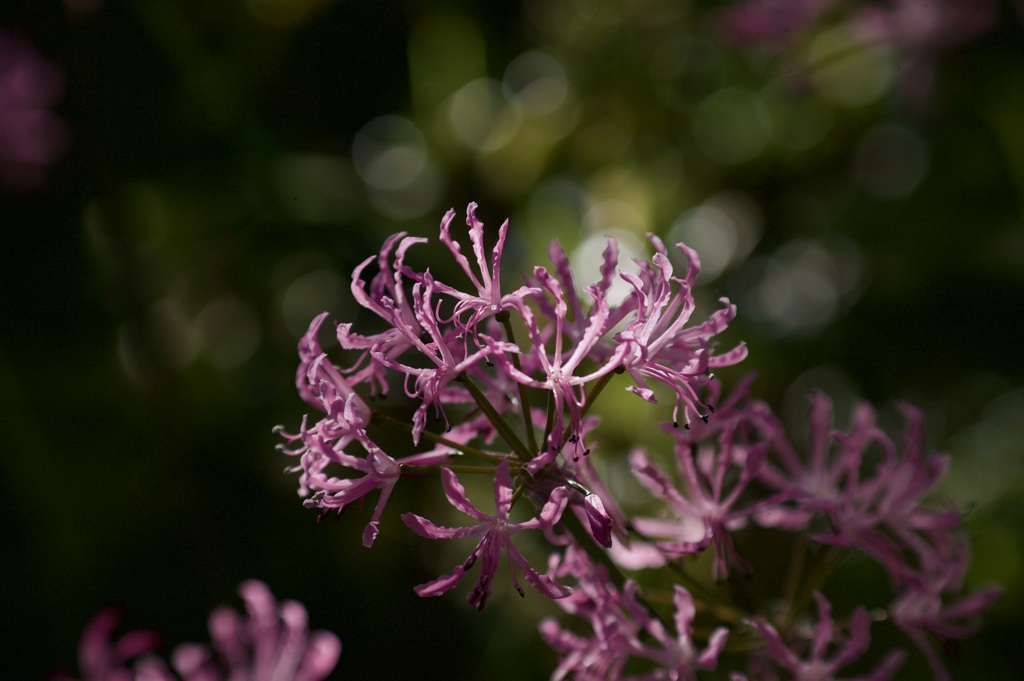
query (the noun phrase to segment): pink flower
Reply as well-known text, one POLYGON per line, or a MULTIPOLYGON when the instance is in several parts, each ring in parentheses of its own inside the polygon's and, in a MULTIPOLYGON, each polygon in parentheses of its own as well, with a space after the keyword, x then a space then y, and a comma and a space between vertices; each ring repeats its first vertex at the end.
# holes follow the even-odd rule
POLYGON ((719 29, 727 41, 743 45, 757 44, 780 45, 797 37, 817 20, 819 16, 835 4, 837 0, 740 0, 722 11, 718 17, 719 29))
POLYGON ((418 367, 403 362, 374 346, 369 351, 378 365, 406 375, 406 395, 422 400, 414 415, 412 435, 413 445, 417 444, 426 424, 428 408, 433 405, 438 416, 444 416, 447 424, 443 403, 472 401, 462 390, 454 400, 452 393, 445 394, 444 389, 459 375, 496 352, 518 350, 516 346, 494 340, 472 354, 466 351, 466 345, 458 342, 451 330, 445 333, 435 315, 434 290, 436 284, 428 271, 412 288, 411 307, 418 323, 416 328, 406 324, 400 312, 389 299, 384 299, 384 306, 395 329, 404 335, 410 349, 418 352, 418 358, 427 358, 435 367, 418 367), (410 379, 414 379, 413 387, 408 385, 410 379))
POLYGON ((333 510, 339 513, 352 503, 362 500, 375 489, 380 491, 377 503, 370 520, 364 530, 362 540, 364 546, 371 547, 379 533, 379 523, 386 504, 402 473, 402 465, 435 465, 449 461, 446 452, 434 450, 413 455, 396 460, 387 454, 369 438, 361 428, 354 428, 353 437, 367 453, 365 457, 355 456, 331 445, 313 432, 306 432, 294 437, 302 437, 305 443, 299 466, 290 470, 302 470, 305 490, 314 492, 304 503, 307 507, 321 508, 326 513, 333 510), (332 463, 362 474, 361 477, 337 477, 326 470, 332 463))
MULTIPOLYGON (((564 324, 568 309, 565 293, 558 280, 541 267, 535 267, 534 274, 539 284, 554 300, 554 329, 550 334, 546 333, 529 307, 523 303, 517 306, 533 346, 523 360, 524 368, 534 367, 543 377, 536 378, 516 367, 508 356, 495 346, 494 359, 501 370, 523 385, 549 391, 552 398, 554 419, 546 445, 549 460, 564 447, 564 432, 568 430, 568 441, 577 444, 577 449, 582 448, 584 389, 585 385, 617 369, 626 351, 625 346, 619 346, 612 355, 590 372, 581 371, 584 360, 593 360, 592 351, 610 329, 608 306, 601 290, 595 286, 585 287, 594 301, 583 336, 570 344, 564 333, 564 324), (569 412, 569 424, 567 429, 564 418, 565 411, 569 412), (551 337, 550 350, 546 341, 547 334, 551 337)), ((494 347, 495 342, 488 339, 488 343, 494 347)))
POLYGON ((747 445, 734 439, 735 427, 731 427, 721 434, 717 447, 705 445, 695 449, 681 441, 676 447, 676 460, 682 483, 681 489, 677 489, 667 475, 651 462, 642 450, 635 450, 631 456, 631 468, 641 483, 665 503, 675 517, 667 520, 635 518, 633 524, 641 532, 652 538, 661 538, 656 545, 672 557, 696 553, 712 543, 717 551, 712 573, 716 581, 727 579, 731 564, 745 574, 751 571, 750 565, 737 554, 732 534, 746 526, 752 511, 740 504, 741 496, 760 471, 764 461, 765 448, 763 444, 747 445))
POLYGON ((59 69, 39 53, 29 43, 0 27, 0 178, 6 186, 15 190, 31 189, 43 181, 43 170, 58 159, 67 147, 69 134, 65 122, 49 110, 64 92, 64 78, 59 69))
MULTIPOLYGON (((841 678, 836 675, 843 668, 858 660, 868 649, 870 642, 869 628, 870 617, 866 608, 858 607, 853 613, 847 638, 834 653, 832 657, 828 657, 829 648, 836 638, 835 624, 831 616, 831 606, 826 598, 819 593, 815 593, 818 612, 818 623, 815 629, 808 656, 803 658, 784 642, 783 638, 773 626, 759 619, 750 622, 764 638, 767 653, 774 662, 791 673, 794 681, 827 681, 841 678)), ((891 678, 902 665, 905 658, 904 651, 893 651, 873 670, 865 676, 856 677, 860 681, 885 681, 891 678)))
POLYGON ((529 583, 544 595, 554 599, 563 598, 571 594, 571 589, 559 585, 533 569, 512 541, 512 536, 521 530, 549 528, 559 520, 566 504, 567 491, 563 486, 553 490, 537 517, 521 523, 512 523, 509 518, 512 502, 512 491, 508 460, 504 460, 495 468, 494 486, 496 511, 494 515, 488 515, 477 509, 469 500, 456 475, 449 469, 442 469, 442 482, 447 499, 456 508, 480 522, 475 526, 452 528, 437 526, 427 519, 412 513, 406 513, 401 517, 408 527, 421 536, 436 539, 451 539, 469 537, 480 537, 479 543, 463 564, 456 567, 455 573, 415 587, 416 593, 421 596, 437 596, 449 591, 461 581, 477 559, 482 557, 480 578, 467 597, 467 602, 481 610, 485 607, 498 566, 503 547, 509 560, 514 586, 521 596, 525 595, 515 574, 517 565, 529 583))
POLYGON ((352 332, 350 323, 337 324, 337 337, 342 348, 348 350, 362 350, 362 355, 347 372, 352 375, 351 381, 353 385, 365 382, 369 384, 371 397, 377 394, 386 395, 388 390, 386 368, 371 359, 371 349, 379 355, 395 359, 410 348, 409 336, 418 337, 421 332, 416 316, 406 296, 402 274, 405 253, 412 245, 426 240, 407 237, 403 231, 388 237, 377 256, 368 258, 353 270, 350 289, 357 303, 389 323, 390 327, 375 335, 366 336, 352 332), (368 284, 363 278, 363 272, 375 259, 379 268, 368 284), (395 264, 391 263, 391 254, 397 243, 395 264), (394 321, 397 317, 400 321, 397 329, 394 321))
POLYGON ((968 553, 965 541, 960 541, 957 557, 929 566, 929 574, 922 582, 900 593, 889 609, 894 622, 914 643, 924 655, 938 680, 947 681, 950 677, 929 638, 934 636, 941 642, 967 638, 975 633, 979 625, 981 616, 1003 593, 1002 589, 991 587, 961 596, 962 581, 968 562, 968 553))
POLYGON ((172 655, 173 665, 185 681, 319 681, 327 677, 336 666, 341 650, 340 640, 332 633, 324 631, 308 633, 306 609, 296 601, 277 602, 265 584, 254 579, 240 585, 239 592, 246 604, 246 614, 242 615, 227 607, 214 610, 209 619, 212 648, 205 645, 185 644, 177 647, 172 655))
MULTIPOLYGON (((564 307, 558 306, 558 299, 554 305, 548 297, 541 295, 540 284, 535 288, 536 294, 531 299, 546 322, 544 327, 561 319, 565 347, 574 347, 584 335, 590 323, 590 316, 578 294, 579 290, 587 291, 587 287, 581 285, 577 282, 567 254, 557 240, 553 240, 548 246, 548 255, 553 267, 552 276, 557 280, 564 295, 564 307)), ((590 285, 596 289, 603 300, 607 301, 612 287, 618 274, 618 244, 613 238, 607 238, 606 246, 602 254, 602 263, 600 267, 600 280, 590 285)), ((616 328, 636 307, 635 296, 627 296, 618 307, 609 307, 607 325, 609 329, 616 328)), ((590 359, 596 363, 605 362, 614 350, 614 345, 609 342, 593 346, 590 359)))
POLYGON ((437 290, 450 296, 457 301, 452 318, 461 332, 475 334, 478 325, 482 320, 510 307, 514 302, 537 289, 525 286, 505 295, 501 295, 500 280, 500 266, 509 224, 507 219, 499 229, 498 240, 491 253, 490 270, 485 256, 484 239, 484 225, 476 216, 477 204, 473 202, 468 205, 466 221, 479 274, 475 273, 466 257, 462 254, 460 244, 451 237, 450 225, 455 215, 454 209, 450 209, 443 218, 440 228, 440 240, 446 245, 460 267, 466 273, 477 293, 464 292, 439 282, 435 283, 437 290), (462 319, 468 313, 468 319, 462 319))
POLYGON ((682 587, 676 585, 673 589, 675 607, 674 622, 676 630, 675 637, 669 634, 658 619, 650 617, 644 626, 660 647, 644 645, 638 654, 654 661, 658 666, 657 671, 635 678, 653 681, 694 681, 698 670, 712 670, 717 667, 718 657, 724 648, 729 632, 725 627, 718 627, 711 632, 705 650, 699 651, 693 637, 693 624, 696 612, 692 596, 682 587))
POLYGON ((636 316, 616 338, 628 348, 623 361, 626 370, 637 384, 629 390, 651 403, 658 403, 646 380, 653 379, 671 388, 677 394, 672 420, 678 424, 680 407, 685 407, 685 423, 689 425, 691 413, 706 421, 710 408, 705 406, 695 390, 708 384, 710 369, 738 363, 748 355, 744 343, 723 355, 714 355, 710 350, 711 339, 725 330, 735 315, 735 307, 724 298, 720 300, 725 306, 704 323, 690 327, 686 326, 695 308, 692 291, 700 266, 698 255, 682 243, 676 245, 688 258, 689 266, 685 279, 676 279, 664 245, 655 235, 649 235, 656 252, 650 264, 640 261, 641 275, 624 272, 619 275, 633 286, 637 302, 636 316), (673 283, 678 284, 678 291, 673 291, 673 283))
MULTIPOLYGON (((246 604, 246 615, 241 615, 229 608, 218 608, 211 613, 208 623, 213 645, 181 644, 172 653, 173 667, 183 681, 321 681, 334 669, 340 656, 341 644, 337 636, 325 631, 308 632, 306 610, 300 603, 293 601, 277 602, 265 584, 253 579, 240 585, 239 592, 246 604)), ((177 681, 178 678, 162 660, 152 655, 157 645, 156 635, 148 631, 133 631, 113 642, 112 635, 120 619, 116 612, 108 609, 101 612, 86 627, 79 648, 79 663, 82 681, 177 681)), ((50 681, 75 681, 74 677, 59 673, 50 681)))
POLYGON ((999 19, 1000 3, 995 0, 944 0, 940 2, 922 2, 918 0, 888 0, 884 2, 862 2, 842 3, 835 0, 740 0, 717 15, 720 32, 727 41, 743 45, 757 45, 779 48, 802 44, 800 38, 813 30, 841 22, 850 27, 857 39, 866 45, 882 45, 892 49, 904 60, 899 69, 903 88, 912 100, 922 101, 929 93, 935 77, 935 63, 942 52, 963 45, 993 30, 999 19))
POLYGON ((564 610, 583 622, 583 628, 564 629, 553 619, 543 620, 540 625, 541 634, 550 647, 563 655, 552 678, 556 681, 569 677, 579 680, 685 681, 695 679, 697 670, 714 670, 727 638, 727 630, 720 626, 710 633, 706 647, 701 651, 693 638, 693 624, 696 613, 693 599, 686 590, 678 586, 673 589, 675 635, 671 634, 664 623, 653 614, 638 596, 638 583, 629 579, 619 588, 612 583, 604 566, 596 564, 577 547, 570 546, 563 557, 552 559, 552 574, 557 577, 571 576, 578 580, 578 589, 570 596, 557 602, 564 610), (625 673, 632 658, 644 658, 655 663, 655 670, 647 674, 635 675, 625 673))
POLYGON ((922 416, 918 411, 904 404, 902 408, 908 426, 902 455, 888 436, 875 425, 874 410, 865 402, 856 406, 847 432, 832 433, 832 405, 824 394, 814 393, 808 415, 810 448, 807 458, 799 456, 783 434, 781 425, 763 409, 761 422, 781 466, 766 465, 760 478, 795 502, 792 506, 779 505, 759 515, 760 524, 795 528, 808 526, 815 513, 828 518, 830 530, 813 535, 816 541, 847 547, 859 547, 881 563, 896 585, 919 583, 921 567, 943 562, 955 552, 955 531, 959 524, 959 512, 950 508, 932 508, 922 503, 947 471, 948 455, 925 453, 922 416), (869 450, 881 452, 881 460, 869 466, 865 457, 869 450))
POLYGON ((640 622, 646 615, 635 599, 636 582, 628 582, 622 591, 612 584, 605 566, 596 564, 579 548, 570 543, 563 555, 552 555, 550 573, 553 578, 571 577, 577 580, 578 586, 571 595, 556 602, 562 609, 582 622, 582 628, 564 629, 553 617, 542 620, 539 626, 541 635, 551 648, 562 655, 551 679, 557 681, 570 677, 578 681, 622 679, 623 670, 633 654, 642 647, 639 640, 642 630, 640 622))
MULTIPOLYGON (((299 340, 298 351, 300 362, 296 377, 296 383, 300 397, 310 405, 334 417, 355 394, 352 382, 341 374, 337 367, 332 364, 320 345, 318 338, 319 329, 328 313, 324 312, 312 320, 306 334, 299 340)), ((372 411, 361 398, 355 397, 352 405, 354 422, 364 425, 369 423, 372 411)))
MULTIPOLYGON (((128 665, 138 659, 135 669, 154 664, 147 659, 158 647, 160 640, 159 634, 148 630, 136 630, 127 633, 115 641, 113 635, 122 618, 120 612, 114 608, 107 608, 96 615, 88 622, 83 632, 78 649, 78 662, 81 681, 134 681, 139 675, 128 665), (140 658, 147 658, 144 663, 140 658)), ((76 681, 76 677, 63 673, 56 673, 49 681, 76 681)))

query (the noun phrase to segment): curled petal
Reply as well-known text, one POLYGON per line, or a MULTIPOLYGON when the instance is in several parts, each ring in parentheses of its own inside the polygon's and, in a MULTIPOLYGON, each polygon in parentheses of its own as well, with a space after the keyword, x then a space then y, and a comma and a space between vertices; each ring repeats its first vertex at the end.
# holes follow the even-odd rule
POLYGON ((612 542, 612 520, 605 509, 601 497, 592 493, 587 495, 584 501, 584 505, 592 536, 603 546, 607 548, 611 548, 612 542))

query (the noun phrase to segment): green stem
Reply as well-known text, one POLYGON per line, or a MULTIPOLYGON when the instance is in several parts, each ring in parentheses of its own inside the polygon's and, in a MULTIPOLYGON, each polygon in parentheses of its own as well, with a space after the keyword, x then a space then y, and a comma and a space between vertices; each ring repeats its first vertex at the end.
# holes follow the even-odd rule
POLYGON ((543 440, 545 451, 548 447, 554 424, 554 420, 555 416, 554 411, 554 400, 549 392, 548 395, 545 429, 543 435, 543 440))
MULTIPOLYGON (((500 463, 505 457, 487 452, 467 445, 455 442, 429 431, 424 430, 421 434, 421 437, 435 443, 442 444, 449 447, 463 454, 493 463, 500 463)), ((374 412, 373 420, 380 420, 408 431, 412 430, 412 425, 380 412, 374 412)))
POLYGON ((567 508, 562 517, 563 524, 569 531, 578 546, 586 551, 589 557, 597 564, 603 565, 607 570, 609 579, 618 589, 622 590, 626 581, 625 577, 607 553, 598 546, 582 524, 577 516, 567 508))
POLYGON ((790 603, 789 609, 781 627, 783 632, 787 631, 797 616, 810 602, 814 592, 820 589, 849 552, 848 549, 830 546, 814 557, 814 564, 808 575, 802 582, 796 595, 790 603))
POLYGON ((677 576, 679 581, 694 598, 702 601, 705 608, 721 620, 733 623, 744 622, 749 616, 726 596, 706 585, 688 572, 683 566, 676 561, 670 561, 666 564, 677 576))
POLYGON ((495 468, 487 466, 477 466, 457 464, 453 465, 430 466, 408 465, 403 465, 402 470, 403 474, 416 475, 425 473, 442 468, 446 468, 457 473, 471 474, 494 475, 495 468))
POLYGON ((526 488, 526 484, 519 484, 514 491, 510 501, 510 509, 522 495, 526 488))
POLYGON ((477 404, 501 436, 521 461, 528 461, 534 457, 526 446, 509 426, 476 384, 467 374, 462 373, 455 380, 464 384, 477 404))
POLYGON ((799 533, 794 542, 785 584, 783 591, 783 602, 787 608, 784 614, 784 621, 792 621, 796 595, 800 585, 800 580, 803 575, 804 568, 806 561, 806 553, 809 534, 805 531, 799 533))
POLYGON ((731 630, 723 651, 726 654, 745 654, 764 648, 764 640, 759 636, 753 636, 749 634, 745 634, 742 630, 731 630))
MULTIPOLYGON (((530 451, 535 454, 539 451, 533 426, 530 402, 527 387, 519 382, 518 387, 521 413, 530 451)), ((503 325, 507 340, 511 343, 515 344, 514 330, 511 321, 511 315, 507 310, 503 310, 494 317, 503 325)), ((513 365, 517 370, 522 371, 521 362, 518 354, 511 352, 511 360, 513 365)))

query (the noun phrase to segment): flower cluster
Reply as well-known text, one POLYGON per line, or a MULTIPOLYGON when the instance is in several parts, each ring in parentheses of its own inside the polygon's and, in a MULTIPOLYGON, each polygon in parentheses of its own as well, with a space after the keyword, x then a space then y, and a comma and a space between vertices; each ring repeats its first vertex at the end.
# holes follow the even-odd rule
POLYGON ((934 642, 968 637, 999 590, 962 594, 969 553, 956 508, 929 505, 929 497, 947 469, 948 457, 925 451, 921 413, 903 405, 907 433, 900 447, 879 427, 871 406, 858 404, 846 429, 835 431, 828 397, 811 395, 806 448, 794 443, 767 405, 750 397, 750 378, 726 395, 713 370, 742 362, 748 352, 742 343, 722 352, 718 342, 736 313, 726 298, 708 318, 696 318, 693 292, 700 265, 696 252, 678 243, 675 258, 686 270, 678 275, 668 248, 652 234, 652 258, 636 261, 635 272, 620 271, 617 244, 609 238, 597 282, 580 283, 557 241, 549 247, 550 268, 536 266, 517 289, 503 288, 500 274, 509 225, 504 222, 489 253, 485 245, 486 231, 471 203, 466 214, 472 259, 453 236, 454 210, 441 222, 440 239, 470 284, 459 288, 409 264, 413 247, 427 240, 397 233, 353 272, 351 291, 359 304, 380 319, 382 330, 366 335, 341 322, 335 330, 346 364, 328 358, 318 336, 326 315, 316 317, 299 344, 298 392, 320 416, 305 417, 295 433, 278 428, 306 505, 330 514, 379 492, 362 542, 369 547, 378 536, 385 505, 399 481, 438 474, 446 501, 476 522, 468 527, 443 527, 411 511, 401 518, 417 535, 433 539, 476 538, 477 545, 453 573, 415 587, 419 596, 437 596, 456 587, 479 560, 480 573, 466 600, 480 610, 487 604, 504 551, 516 590, 524 596, 517 573, 571 616, 572 626, 544 619, 540 633, 560 657, 553 679, 692 679, 700 669, 761 678, 833 679, 852 663, 874 666, 867 679, 890 679, 905 661, 906 652, 870 650, 872 619, 892 621, 921 652, 939 679, 947 676, 934 642), (591 447, 597 419, 591 410, 603 391, 615 384, 649 403, 671 400, 660 414, 669 442, 668 455, 636 449, 628 456, 631 472, 650 503, 630 507, 613 494, 591 459, 615 456, 591 447), (825 586, 847 560, 875 563, 889 578, 890 602, 834 619, 825 586), (532 566, 515 542, 519 530, 541 530, 551 549, 547 573, 532 566), (494 514, 471 503, 459 476, 493 477, 494 514), (773 574, 756 550, 765 540, 792 553, 786 575, 773 574), (381 400, 398 384, 411 403, 411 418, 400 418, 381 400), (386 453, 379 443, 385 428, 405 431, 407 451, 386 453), (514 506, 524 500, 536 509, 531 519, 512 520, 514 506), (615 305, 608 293, 618 278, 629 293, 615 305))
MULTIPOLYGON (((213 645, 181 644, 171 654, 172 672, 165 661, 154 654, 160 639, 154 632, 146 630, 131 631, 114 641, 113 635, 120 621, 120 614, 114 609, 103 610, 91 620, 84 631, 79 648, 80 681, 240 681, 320 681, 326 678, 336 666, 341 650, 341 643, 335 634, 325 631, 308 632, 306 610, 299 602, 290 601, 278 603, 266 585, 256 580, 249 580, 240 585, 239 592, 247 607, 244 616, 227 607, 218 608, 211 613, 208 624, 213 645)), ((61 673, 52 677, 50 681, 79 681, 76 677, 61 673)))
MULTIPOLYGON (((564 250, 555 242, 550 249, 553 270, 537 266, 524 286, 504 294, 500 285, 501 258, 509 224, 503 224, 489 258, 484 243, 485 230, 472 203, 466 219, 475 263, 469 260, 452 234, 453 210, 441 221, 441 239, 471 283, 466 291, 436 279, 430 270, 416 271, 406 263, 410 249, 426 240, 399 234, 389 237, 377 258, 368 258, 354 270, 351 289, 357 303, 383 320, 386 329, 372 336, 354 332, 350 323, 336 325, 340 348, 358 353, 350 366, 338 367, 324 353, 318 335, 326 315, 315 318, 299 345, 298 393, 324 415, 313 426, 305 419, 296 433, 279 430, 287 442, 280 449, 299 460, 291 470, 300 474, 299 492, 310 507, 339 511, 379 489, 378 503, 362 538, 369 547, 377 537, 383 507, 400 478, 434 468, 443 470, 445 491, 451 504, 489 526, 478 552, 485 555, 481 577, 469 600, 483 608, 497 561, 489 559, 503 545, 534 586, 541 585, 510 542, 511 528, 551 526, 567 504, 586 511, 591 530, 602 544, 610 544, 608 516, 599 497, 578 481, 579 461, 587 455, 585 413, 615 372, 631 377, 630 390, 648 402, 658 403, 651 382, 666 384, 674 396, 673 421, 706 420, 711 409, 697 393, 711 381, 711 369, 740 362, 747 350, 742 344, 725 353, 717 353, 714 341, 734 316, 734 307, 723 299, 723 308, 701 324, 689 325, 695 307, 691 291, 700 265, 694 252, 679 246, 689 264, 685 277, 677 278, 663 242, 652 236, 655 253, 650 262, 640 262, 638 274, 621 274, 634 291, 616 306, 607 301, 618 267, 617 244, 608 240, 599 282, 579 286, 564 250), (408 428, 414 448, 425 438, 432 447, 397 459, 385 452, 369 434, 375 422, 404 427, 367 403, 387 395, 393 381, 417 404, 408 428), (496 516, 485 516, 466 501, 455 472, 495 474, 496 516), (508 511, 523 490, 511 491, 512 472, 547 501, 535 524, 509 524, 508 511), (486 467, 455 466, 455 454, 475 457, 486 467), (443 434, 426 429, 430 418, 443 425, 443 434), (524 327, 528 342, 517 343, 514 329, 524 327), (460 410, 458 426, 452 427, 451 410, 460 410), (509 452, 491 451, 499 438, 509 452), (530 405, 547 403, 546 412, 530 405)), ((462 537, 416 516, 406 515, 405 522, 421 535, 436 538, 462 537)), ((538 587, 547 595, 566 595, 560 588, 538 587)), ((448 589, 464 575, 464 569, 445 584, 448 589)))

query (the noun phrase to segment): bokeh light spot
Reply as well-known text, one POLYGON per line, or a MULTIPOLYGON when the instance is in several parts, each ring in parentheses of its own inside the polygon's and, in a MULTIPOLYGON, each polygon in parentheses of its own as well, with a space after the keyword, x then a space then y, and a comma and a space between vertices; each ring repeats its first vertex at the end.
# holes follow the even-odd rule
POLYGON ((347 283, 332 270, 320 269, 299 276, 286 287, 281 298, 281 310, 287 329, 294 338, 300 338, 307 330, 311 319, 322 312, 337 310, 347 283))
POLYGON ((346 158, 325 154, 292 154, 284 157, 277 163, 276 178, 282 204, 291 216, 312 222, 325 223, 336 222, 350 215, 358 196, 356 174, 346 158))
POLYGON ((417 126, 407 119, 399 116, 387 115, 372 120, 357 133, 353 143, 352 158, 356 171, 368 186, 370 203, 384 216, 397 220, 410 220, 420 217, 435 207, 444 185, 444 178, 439 167, 429 158, 425 138, 417 126))
POLYGON ((480 151, 489 151, 499 148, 510 141, 518 130, 521 117, 518 112, 510 109, 501 83, 492 79, 478 79, 468 83, 454 93, 448 102, 448 115, 450 127, 455 138, 466 147, 480 151))
POLYGON ((569 88, 565 70, 559 62, 549 55, 538 51, 532 51, 520 55, 505 69, 504 82, 512 91, 526 115, 535 117, 548 115, 558 110, 568 99, 569 88))
POLYGON ((769 140, 771 132, 770 117, 767 107, 758 95, 740 88, 727 88, 714 93, 699 104, 693 114, 693 131, 697 144, 710 159, 722 165, 733 165, 750 161, 760 154, 769 140))
POLYGON ((373 119, 357 133, 353 143, 352 156, 357 172, 367 184, 380 189, 397 189, 411 184, 423 170, 426 163, 426 145, 424 137, 417 127, 409 120, 398 116, 389 115, 373 119))
POLYGON ((891 200, 903 198, 912 194, 927 173, 929 162, 929 152, 927 143, 917 131, 905 125, 890 123, 877 126, 868 131, 859 142, 853 154, 852 171, 855 182, 874 198, 891 200))
POLYGON ((856 107, 870 103, 882 95, 893 80, 895 66, 892 48, 882 44, 864 44, 846 30, 838 28, 823 32, 815 38, 809 51, 812 65, 811 78, 825 97, 843 106, 856 107))
POLYGON ((212 302, 201 311, 196 320, 196 325, 201 341, 203 353, 213 365, 223 370, 230 370, 242 365, 256 351, 261 339, 260 323, 250 305, 244 301, 234 297, 222 297, 212 302))
POLYGON ((840 310, 856 298, 864 278, 862 260, 859 252, 852 243, 845 241, 827 246, 819 241, 795 240, 785 245, 771 256, 752 259, 746 269, 748 289, 739 296, 740 303, 750 316, 764 324, 769 332, 778 335, 813 336, 820 332, 838 316, 840 310))
POLYGON ((805 92, 805 86, 799 77, 787 76, 776 80, 765 88, 762 93, 771 113, 773 140, 777 145, 791 152, 803 152, 811 149, 823 141, 833 126, 835 119, 834 106, 818 97, 810 96, 805 92))
POLYGON ((675 110, 686 111, 702 98, 720 89, 726 82, 727 71, 723 55, 710 41, 689 37, 676 37, 667 41, 655 50, 651 58, 650 75, 655 96, 664 104, 675 110))
MULTIPOLYGON (((737 193, 727 192, 713 196, 700 205, 683 213, 674 223, 668 235, 671 244, 682 242, 698 252, 701 262, 701 268, 698 280, 702 283, 713 281, 727 268, 740 262, 747 257, 760 238, 762 227, 760 211, 751 200, 737 193)), ((677 266, 686 267, 685 257, 673 248, 670 253, 677 266)))

